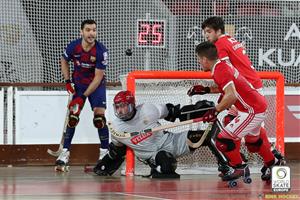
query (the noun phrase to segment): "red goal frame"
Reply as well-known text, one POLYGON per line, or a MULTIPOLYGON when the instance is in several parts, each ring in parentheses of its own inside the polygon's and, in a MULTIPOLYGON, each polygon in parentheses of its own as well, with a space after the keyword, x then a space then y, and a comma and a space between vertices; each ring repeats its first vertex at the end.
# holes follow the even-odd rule
MULTIPOLYGON (((279 72, 258 72, 261 79, 275 80, 276 82, 276 123, 276 147, 284 156, 284 76, 279 72)), ((191 71, 133 71, 128 74, 127 79, 127 90, 128 90, 135 94, 135 80, 138 79, 212 79, 210 72, 206 72, 198 71, 197 72, 191 71)), ((125 171, 126 176, 134 176, 134 170, 135 162, 133 149, 127 148, 126 157, 126 173, 125 171)))

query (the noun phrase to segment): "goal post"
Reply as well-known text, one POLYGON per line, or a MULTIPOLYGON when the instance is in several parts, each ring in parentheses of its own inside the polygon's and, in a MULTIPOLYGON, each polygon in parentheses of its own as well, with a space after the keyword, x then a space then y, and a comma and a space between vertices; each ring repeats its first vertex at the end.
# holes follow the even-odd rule
MULTIPOLYGON (((161 97, 170 91, 174 90, 172 94, 174 100, 174 95, 176 95, 176 87, 181 99, 184 95, 188 98, 186 92, 191 85, 195 84, 195 82, 190 83, 186 81, 193 80, 203 82, 208 85, 207 81, 211 83, 212 79, 210 72, 180 71, 134 71, 129 73, 128 73, 126 81, 127 90, 130 90, 137 98, 137 102, 141 103, 137 93, 142 94, 141 98, 144 98, 144 102, 150 102, 152 103, 156 101, 162 103, 170 103, 162 101, 162 99, 168 99, 168 97, 161 97), (151 91, 147 95, 145 91, 151 91), (154 98, 154 96, 159 96, 158 98, 154 98), (155 100, 151 101, 153 97, 155 100), (137 85, 141 82, 140 86, 137 85), (162 82, 160 83, 154 83, 156 82, 162 82), (181 81, 184 83, 179 83, 181 81), (166 92, 164 92, 165 88, 166 92)), ((271 124, 270 133, 268 131, 268 136, 273 138, 277 149, 284 154, 284 76, 279 72, 257 72, 263 81, 264 85, 263 91, 266 96, 269 105, 267 117, 266 123, 271 124)), ((125 173, 127 176, 131 176, 135 174, 135 159, 133 150, 128 147, 126 155, 126 169, 125 173)), ((211 160, 207 162, 213 162, 213 158, 211 160)), ((255 161, 252 163, 256 163, 260 161, 255 161)), ((205 97, 211 98, 210 95, 205 97)), ((215 97, 211 97, 212 99, 216 99, 215 97)))

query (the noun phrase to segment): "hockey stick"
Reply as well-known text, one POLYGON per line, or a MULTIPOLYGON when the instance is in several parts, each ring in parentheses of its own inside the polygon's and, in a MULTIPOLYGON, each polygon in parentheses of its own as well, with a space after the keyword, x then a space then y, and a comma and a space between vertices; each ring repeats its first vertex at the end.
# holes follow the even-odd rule
MULTIPOLYGON (((63 145, 66 132, 68 121, 70 111, 68 107, 66 114, 63 130, 62 135, 60 142, 59 147, 57 151, 54 151, 50 149, 47 149, 47 153, 55 157, 58 157, 61 153, 63 149, 63 145)), ((68 98, 68 102, 67 106, 68 106, 72 99, 73 95, 71 93, 68 98)))
POLYGON ((189 140, 190 139, 187 139, 187 143, 190 147, 194 148, 198 148, 202 145, 206 138, 208 134, 211 130, 213 125, 213 122, 210 122, 208 126, 205 130, 202 136, 201 137, 201 138, 198 142, 194 143, 189 140))
POLYGON ((194 110, 183 112, 180 113, 181 115, 186 114, 188 114, 201 111, 205 111, 215 108, 213 107, 210 107, 206 108, 202 108, 194 110))
POLYGON ((199 118, 197 118, 180 122, 169 124, 164 125, 160 126, 150 129, 146 129, 142 131, 138 132, 133 132, 129 133, 125 132, 119 132, 115 130, 112 126, 110 122, 108 122, 108 127, 110 131, 110 132, 114 137, 124 139, 124 138, 128 138, 141 134, 148 134, 159 131, 176 127, 186 125, 193 123, 204 121, 202 117, 199 118))

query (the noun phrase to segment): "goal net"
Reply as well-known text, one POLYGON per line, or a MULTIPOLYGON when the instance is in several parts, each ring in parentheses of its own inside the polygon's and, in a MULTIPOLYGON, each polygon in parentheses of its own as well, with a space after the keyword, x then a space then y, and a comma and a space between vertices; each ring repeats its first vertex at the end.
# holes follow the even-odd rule
POLYGON ((197 70, 197 63, 194 51, 195 45, 205 40, 201 33, 201 23, 207 18, 216 15, 224 17, 226 32, 245 44, 253 65, 259 71, 279 71, 284 74, 286 83, 300 83, 300 49, 299 30, 300 4, 299 0, 150 0, 127 0, 123 1, 117 0, 53 0, 49 1, 35 0, 1 0, 0 5, 0 82, 62 82, 63 78, 60 71, 59 60, 67 44, 71 41, 79 37, 80 23, 85 19, 94 19, 97 23, 98 40, 104 43, 109 51, 109 65, 106 72, 108 82, 117 82, 120 75, 136 70, 197 70), (133 56, 126 56, 125 51, 131 47, 133 56))
MULTIPOLYGON (((201 84, 205 86, 209 86, 213 84, 212 80, 209 73, 202 72, 172 71, 174 72, 164 71, 137 71, 129 73, 126 80, 127 89, 133 92, 136 97, 137 104, 147 103, 162 104, 168 103, 186 105, 205 99, 216 103, 220 94, 215 94, 197 95, 189 98, 186 93, 190 87, 197 84, 201 84)), ((284 83, 283 76, 279 73, 271 72, 259 73, 264 83, 263 91, 268 103, 267 117, 264 125, 267 131, 269 138, 273 145, 277 147, 282 152, 284 152, 283 119, 283 99, 284 83)), ((199 147, 192 155, 183 156, 178 159, 178 172, 183 174, 198 173, 211 173, 217 171, 217 163, 214 156, 207 147, 199 147)), ((130 151, 126 158, 127 175, 134 173, 139 175, 149 173, 149 168, 137 160, 135 161, 130 151), (136 164, 134 169, 134 160, 136 164)), ((262 160, 259 155, 249 153, 242 142, 242 151, 249 160, 250 166, 262 167, 262 160)), ((203 123, 196 123, 196 124, 177 127, 169 130, 176 133, 192 129, 205 129, 207 125, 203 123)), ((226 110, 218 115, 219 120, 221 121, 226 112, 226 110)), ((162 124, 171 123, 161 119, 160 123, 162 124)))

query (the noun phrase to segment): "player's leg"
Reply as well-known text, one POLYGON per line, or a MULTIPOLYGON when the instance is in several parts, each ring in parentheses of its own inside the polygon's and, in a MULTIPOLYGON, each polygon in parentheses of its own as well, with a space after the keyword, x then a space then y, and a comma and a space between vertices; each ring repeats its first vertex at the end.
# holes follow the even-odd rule
MULTIPOLYGON (((66 131, 64 138, 63 149, 62 153, 60 154, 55 163, 58 167, 60 171, 64 171, 65 170, 60 170, 60 168, 62 169, 65 167, 63 166, 68 166, 69 159, 70 155, 70 148, 75 132, 75 128, 78 124, 79 120, 79 114, 74 114, 74 113, 71 107, 69 113, 67 126, 66 131)), ((80 88, 76 86, 75 87, 76 92, 75 95, 74 94, 73 99, 77 97, 82 94, 83 94, 84 90, 84 88, 80 88)))
POLYGON ((106 106, 106 90, 105 85, 101 85, 89 96, 89 100, 94 113, 93 123, 94 125, 97 129, 100 141, 100 150, 99 159, 100 159, 104 156, 108 149, 109 141, 109 131, 106 122, 105 112, 106 106))
MULTIPOLYGON (((224 127, 228 124, 236 117, 238 113, 237 109, 233 106, 229 109, 228 110, 228 114, 225 116, 224 117, 222 121, 224 127)), ((261 134, 265 134, 266 132, 265 128, 262 125, 260 130, 261 134)), ((246 160, 245 156, 241 153, 244 161, 246 161, 246 160)), ((273 154, 275 155, 275 150, 273 154)), ((278 156, 278 153, 277 154, 278 156)))
MULTIPOLYGON (((215 139, 217 134, 218 135, 220 132, 220 128, 218 124, 219 123, 214 123, 211 129, 207 135, 203 144, 201 145, 203 146, 207 146, 214 155, 215 156, 218 163, 218 170, 220 173, 220 177, 224 174, 230 169, 229 165, 228 160, 223 153, 218 150, 216 146, 215 139)), ((196 131, 188 131, 187 138, 194 143, 198 142, 203 136, 204 130, 198 130, 196 131)), ((192 151, 196 149, 190 148, 192 151)))
POLYGON ((98 134, 100 141, 100 146, 99 151, 100 149, 99 156, 99 160, 102 159, 108 150, 109 138, 109 132, 108 127, 106 123, 106 119, 104 114, 105 110, 102 108, 94 108, 94 116, 93 123, 96 128, 97 128, 98 134))
POLYGON ((254 116, 250 114, 246 113, 239 113, 237 117, 233 120, 217 135, 216 140, 216 145, 219 150, 228 158, 230 166, 234 169, 225 174, 222 178, 224 180, 231 180, 239 178, 241 176, 249 176, 250 174, 249 169, 247 165, 243 164, 243 160, 240 151, 240 139, 244 136, 245 132, 243 132, 247 126, 251 123, 254 116))
MULTIPOLYGON (((227 115, 225 115, 222 121, 223 127, 225 127, 238 115, 238 111, 236 107, 235 106, 231 106, 228 110, 228 111, 227 115)), ((244 162, 247 162, 247 159, 245 155, 241 152, 240 152, 244 162)), ((241 143, 241 139, 239 142, 241 143)))
POLYGON ((253 153, 257 153, 262 157, 264 161, 264 165, 261 170, 262 174, 261 178, 264 180, 270 180, 271 174, 271 167, 275 165, 279 165, 284 164, 284 159, 280 153, 277 150, 271 151, 271 146, 267 136, 266 130, 261 128, 260 129, 259 131, 255 130, 246 136, 245 137, 245 143, 247 147, 248 150, 253 153))

